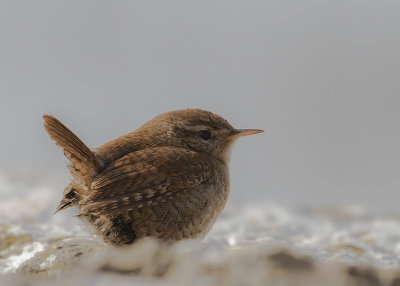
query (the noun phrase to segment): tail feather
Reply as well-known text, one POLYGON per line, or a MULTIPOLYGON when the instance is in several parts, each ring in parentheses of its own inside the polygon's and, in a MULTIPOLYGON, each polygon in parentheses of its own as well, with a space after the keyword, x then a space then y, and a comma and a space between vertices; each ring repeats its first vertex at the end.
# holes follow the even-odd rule
POLYGON ((66 126, 53 116, 49 115, 44 115, 44 127, 54 142, 63 150, 65 155, 70 162, 69 169, 72 175, 77 182, 89 187, 94 175, 97 171, 99 166, 97 158, 91 150, 70 130, 66 126))

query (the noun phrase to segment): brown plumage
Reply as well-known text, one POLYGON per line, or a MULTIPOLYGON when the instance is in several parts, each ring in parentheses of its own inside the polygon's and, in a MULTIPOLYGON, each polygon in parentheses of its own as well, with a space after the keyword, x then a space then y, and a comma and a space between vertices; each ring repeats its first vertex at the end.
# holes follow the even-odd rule
POLYGON ((80 210, 79 216, 93 225, 96 234, 102 237, 104 241, 116 246, 130 244, 142 237, 151 236, 166 240, 175 240, 197 238, 204 236, 210 228, 225 205, 229 192, 229 173, 228 166, 231 146, 238 137, 263 132, 255 129, 236 130, 224 119, 213 113, 197 109, 185 109, 162 114, 147 122, 137 130, 120 137, 96 149, 90 149, 72 132, 53 116, 44 115, 44 126, 50 136, 63 151, 70 162, 69 169, 73 177, 72 181, 63 192, 63 197, 56 211, 77 205, 80 210))

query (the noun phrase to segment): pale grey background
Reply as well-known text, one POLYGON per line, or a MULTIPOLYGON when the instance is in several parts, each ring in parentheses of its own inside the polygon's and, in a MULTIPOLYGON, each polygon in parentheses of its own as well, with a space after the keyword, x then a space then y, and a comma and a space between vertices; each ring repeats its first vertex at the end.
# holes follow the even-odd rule
POLYGON ((0 159, 2 170, 22 166, 65 171, 63 157, 42 129, 42 113, 50 113, 58 116, 90 146, 96 146, 134 129, 153 116, 169 110, 191 107, 207 109, 222 115, 238 128, 263 128, 267 133, 241 139, 234 148, 231 162, 232 200, 270 200, 284 203, 325 205, 341 203, 359 204, 370 208, 397 211, 400 183, 400 112, 400 1, 299 1, 207 0, 195 1, 0 1, 0 159))

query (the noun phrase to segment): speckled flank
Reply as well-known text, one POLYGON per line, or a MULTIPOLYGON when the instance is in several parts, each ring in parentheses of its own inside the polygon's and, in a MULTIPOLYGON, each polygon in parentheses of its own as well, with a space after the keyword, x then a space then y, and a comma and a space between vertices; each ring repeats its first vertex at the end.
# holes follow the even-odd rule
MULTIPOLYGON (((198 238, 204 236, 209 230, 222 210, 228 197, 229 191, 229 184, 225 183, 228 179, 227 168, 214 171, 227 178, 217 182, 214 175, 210 173, 210 177, 207 184, 203 184, 196 188, 187 188, 184 190, 175 189, 171 191, 169 195, 160 197, 160 192, 152 191, 151 197, 145 195, 138 197, 136 193, 131 196, 126 195, 118 200, 93 203, 87 204, 82 211, 81 217, 95 225, 96 234, 100 236, 106 241, 115 245, 119 245, 132 243, 135 239, 148 236, 152 236, 168 240, 177 240, 191 238, 198 238), (122 237, 123 229, 131 228, 135 232, 135 236, 128 236, 122 237), (115 217, 119 217, 116 224, 115 217)), ((142 194, 149 193, 147 189, 142 194)), ((169 188, 167 187, 160 189, 163 190, 169 188)))

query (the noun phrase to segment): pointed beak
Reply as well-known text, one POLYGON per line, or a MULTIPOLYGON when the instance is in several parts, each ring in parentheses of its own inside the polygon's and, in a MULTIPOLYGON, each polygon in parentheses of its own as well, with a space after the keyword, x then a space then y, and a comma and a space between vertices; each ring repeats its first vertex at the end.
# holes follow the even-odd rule
POLYGON ((230 136, 235 138, 245 136, 256 134, 259 133, 264 132, 264 130, 256 129, 234 129, 234 132, 232 136, 230 136))

